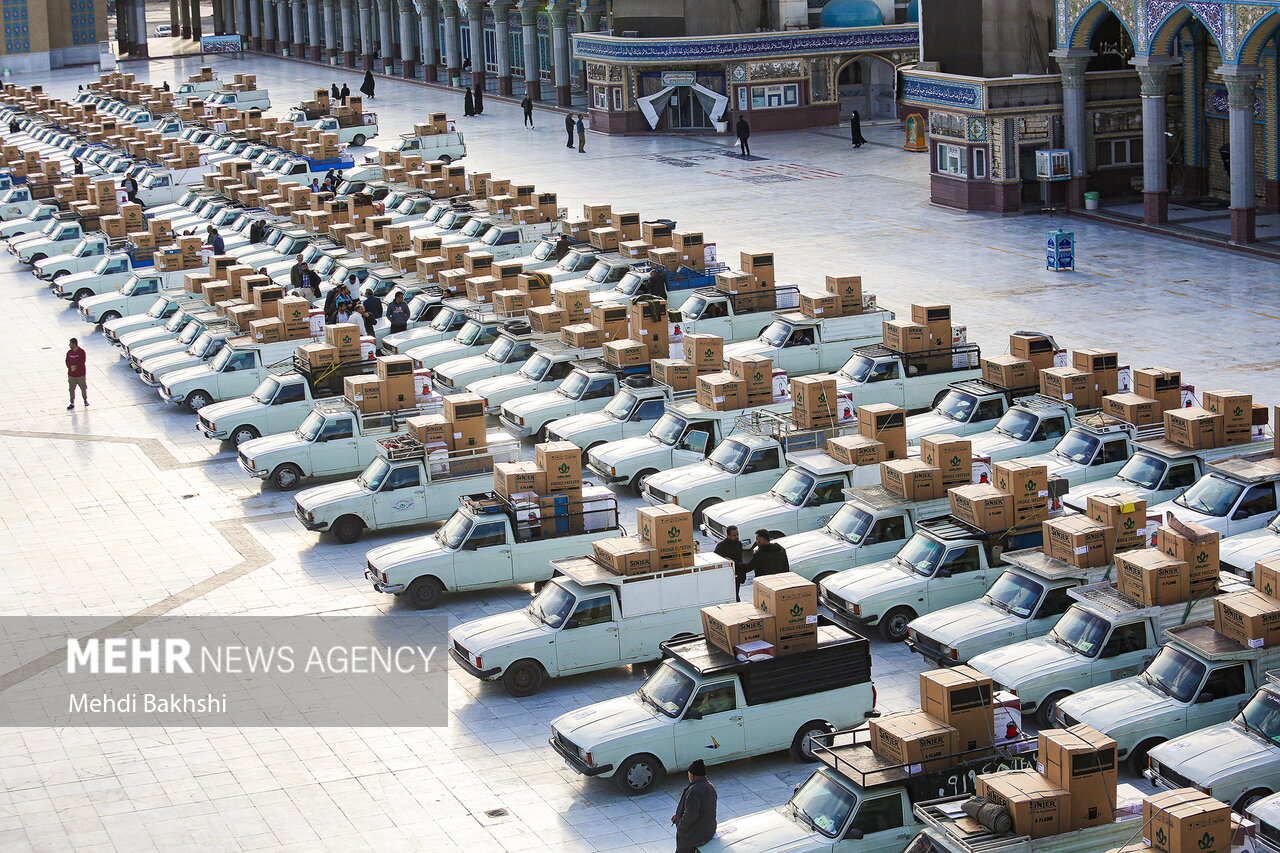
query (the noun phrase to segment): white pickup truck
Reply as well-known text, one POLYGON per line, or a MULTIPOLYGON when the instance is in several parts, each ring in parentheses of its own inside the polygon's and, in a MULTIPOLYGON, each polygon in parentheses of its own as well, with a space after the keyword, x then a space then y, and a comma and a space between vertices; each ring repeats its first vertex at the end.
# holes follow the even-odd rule
POLYGON ((295 496, 295 513, 306 529, 314 531, 331 531, 339 542, 346 544, 357 541, 366 529, 381 530, 440 521, 452 514, 462 496, 480 492, 492 477, 494 463, 511 462, 518 460, 519 446, 497 432, 488 437, 488 446, 455 451, 440 451, 427 454, 424 446, 405 433, 377 440, 378 455, 356 480, 312 487, 295 496))
POLYGON ((21 263, 33 265, 46 258, 71 251, 86 234, 79 218, 73 214, 60 213, 53 217, 53 224, 37 233, 30 233, 10 241, 11 250, 21 263))
POLYGON ((180 288, 186 275, 196 270, 189 269, 160 272, 154 265, 134 266, 129 254, 121 252, 102 256, 92 270, 60 277, 52 283, 51 291, 58 297, 78 303, 89 297, 117 292, 139 275, 158 281, 161 290, 171 290, 180 288))
MULTIPOLYGON (((649 375, 649 365, 621 368, 608 364, 597 356, 570 362, 571 371, 553 390, 516 397, 500 405, 499 421, 506 430, 518 438, 534 437, 540 441, 545 440, 553 424, 563 417, 601 410, 628 381, 649 375)), ((580 350, 584 356, 594 350, 580 350)))
POLYGON ((128 315, 102 322, 103 337, 109 342, 122 348, 126 341, 158 340, 177 335, 189 319, 191 314, 198 313, 208 314, 215 313, 216 309, 204 302, 203 297, 193 294, 161 291, 152 301, 146 311, 128 315))
POLYGON ((87 323, 100 324, 134 314, 141 310, 154 304, 157 298, 163 293, 186 296, 191 304, 202 298, 189 294, 184 294, 180 291, 166 291, 163 280, 159 275, 134 273, 124 283, 117 286, 114 291, 81 297, 78 302, 79 313, 87 323))
MULTIPOLYGON (((0 197, 0 222, 6 223, 27 218, 37 208, 44 204, 44 200, 33 198, 30 186, 25 185, 9 186, 0 197)), ((0 236, 10 236, 1 232, 0 236)))
POLYGON ((400 141, 393 146, 392 150, 404 154, 423 156, 424 161, 437 160, 447 163, 464 158, 467 150, 463 133, 452 131, 422 136, 413 134, 400 134, 400 141))
POLYGON ((469 393, 477 394, 485 399, 487 413, 498 413, 503 405, 519 398, 531 396, 554 390, 587 358, 600 358, 601 349, 585 350, 573 347, 559 340, 550 340, 533 343, 533 353, 513 372, 467 382, 463 387, 469 393))
POLYGON ((1234 456, 1207 464, 1208 472, 1182 494, 1170 501, 1148 507, 1148 514, 1154 516, 1170 514, 1187 523, 1195 523, 1216 531, 1224 537, 1231 537, 1264 527, 1278 511, 1277 489, 1280 485, 1280 458, 1273 457, 1270 450, 1258 452, 1246 446, 1240 446, 1245 455, 1234 456))
POLYGON ((928 354, 899 352, 883 344, 856 347, 845 363, 830 377, 836 381, 838 392, 851 394, 859 406, 880 403, 888 403, 903 408, 909 413, 922 413, 939 404, 947 395, 954 381, 980 379, 980 348, 975 344, 964 343, 965 329, 959 326, 955 331, 958 340, 952 347, 932 351, 928 354))
MULTIPOLYGON (((454 338, 469 322, 498 324, 498 318, 481 304, 460 298, 450 298, 444 302, 427 322, 411 326, 402 332, 384 335, 379 344, 381 351, 387 354, 406 354, 409 350, 454 338)), ((419 316, 425 316, 425 309, 419 316)))
POLYGON ((726 363, 734 357, 759 356, 771 358, 774 367, 784 370, 791 377, 836 371, 848 360, 851 348, 882 343, 883 323, 894 318, 893 312, 876 308, 860 315, 822 319, 809 318, 797 312, 778 314, 770 325, 754 340, 725 344, 724 355, 726 363))
POLYGON ((874 714, 875 692, 871 679, 871 659, 868 641, 827 623, 818 625, 818 648, 761 661, 742 662, 710 645, 703 637, 662 644, 664 660, 637 692, 565 713, 552 721, 550 744, 574 771, 589 777, 611 778, 625 795, 647 794, 666 773, 685 769, 698 758, 711 765, 788 749, 796 760, 813 761, 810 736, 861 725, 874 714))
POLYGON ((48 281, 53 281, 68 275, 92 269, 109 252, 111 241, 103 232, 89 232, 69 252, 46 258, 33 265, 33 272, 38 278, 48 281))
POLYGON ((276 367, 291 360, 300 341, 296 340, 260 343, 247 336, 235 336, 206 364, 197 365, 164 374, 160 379, 159 397, 164 401, 176 405, 184 405, 194 414, 214 402, 232 399, 250 394, 276 367))
POLYGON ((23 242, 23 238, 35 239, 37 235, 42 236, 47 229, 51 229, 62 220, 54 218, 59 209, 54 205, 41 200, 39 204, 33 206, 26 215, 5 221, 0 226, 0 239, 6 240, 11 253, 16 253, 15 248, 23 242))
POLYGON ((216 356, 232 337, 238 336, 238 331, 223 319, 201 324, 194 339, 185 349, 174 349, 175 344, 180 346, 180 339, 152 344, 139 348, 129 355, 131 366, 137 358, 136 368, 142 381, 148 386, 158 388, 169 374, 204 364, 216 356))
POLYGON ((586 486, 580 501, 558 500, 554 513, 544 513, 532 502, 511 501, 489 491, 462 496, 459 507, 436 532, 369 550, 365 575, 377 592, 395 595, 417 610, 437 607, 444 593, 496 588, 549 581, 553 574, 551 559, 567 551, 590 550, 592 542, 620 534, 616 501, 606 488, 586 486))
POLYGON ((552 560, 551 565, 556 574, 525 608, 470 621, 449 630, 450 656, 467 672, 480 680, 499 681, 511 696, 524 697, 539 692, 547 679, 652 661, 661 658, 661 642, 695 636, 701 629, 701 608, 735 602, 734 565, 711 554, 697 553, 692 567, 634 576, 617 576, 589 556, 552 560))
POLYGON ((625 378, 621 388, 601 410, 557 419, 547 430, 549 440, 572 442, 586 452, 606 443, 643 435, 665 412, 668 403, 694 398, 696 392, 692 390, 676 392, 669 386, 656 381, 649 374, 625 378))
POLYGON ((232 108, 240 111, 257 110, 264 112, 270 109, 270 99, 267 89, 256 89, 248 91, 237 91, 222 89, 209 94, 204 99, 206 115, 212 115, 217 108, 232 108))
POLYGON ((431 370, 433 386, 441 394, 461 393, 470 385, 493 377, 510 375, 518 372, 535 353, 536 344, 545 341, 545 336, 531 331, 525 322, 508 320, 503 324, 497 337, 480 353, 436 363, 431 370))

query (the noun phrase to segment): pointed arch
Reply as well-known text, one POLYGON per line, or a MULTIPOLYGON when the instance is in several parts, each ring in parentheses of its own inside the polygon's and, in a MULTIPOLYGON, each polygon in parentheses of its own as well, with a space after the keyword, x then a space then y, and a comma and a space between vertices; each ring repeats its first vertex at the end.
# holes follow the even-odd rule
POLYGON ((1241 64, 1254 65, 1260 65, 1262 60, 1261 54, 1268 42, 1280 32, 1280 10, 1273 10, 1256 23, 1242 41, 1237 56, 1237 62, 1241 64))
POLYGON ((1221 49, 1222 47, 1215 35, 1212 27, 1189 4, 1183 3, 1172 9, 1157 23, 1152 26, 1148 52, 1152 56, 1173 56, 1173 47, 1180 31, 1194 20, 1201 25, 1210 39, 1221 49))
POLYGON ((1128 33, 1130 39, 1135 46, 1139 45, 1131 22, 1126 20, 1119 10, 1110 5, 1106 0, 1097 0, 1093 4, 1083 11, 1076 20, 1069 42, 1072 48, 1088 49, 1097 26, 1104 20, 1108 13, 1114 15, 1128 33))

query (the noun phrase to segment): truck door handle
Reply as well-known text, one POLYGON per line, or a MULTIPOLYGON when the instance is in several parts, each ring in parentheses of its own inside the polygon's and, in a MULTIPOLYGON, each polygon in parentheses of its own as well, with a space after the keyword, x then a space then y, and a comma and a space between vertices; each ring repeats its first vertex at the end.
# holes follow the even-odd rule
POLYGON ((731 718, 731 720, 741 726, 743 718, 740 714, 731 718))

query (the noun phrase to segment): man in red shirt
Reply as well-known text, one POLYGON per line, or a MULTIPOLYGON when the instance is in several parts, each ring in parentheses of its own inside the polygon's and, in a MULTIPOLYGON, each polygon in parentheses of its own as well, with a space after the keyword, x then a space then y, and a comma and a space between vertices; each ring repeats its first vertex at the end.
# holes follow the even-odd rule
POLYGON ((77 339, 71 338, 69 349, 65 357, 65 362, 67 369, 70 402, 67 409, 74 410, 75 391, 77 387, 80 389, 84 405, 88 406, 87 396, 86 351, 79 347, 77 339))

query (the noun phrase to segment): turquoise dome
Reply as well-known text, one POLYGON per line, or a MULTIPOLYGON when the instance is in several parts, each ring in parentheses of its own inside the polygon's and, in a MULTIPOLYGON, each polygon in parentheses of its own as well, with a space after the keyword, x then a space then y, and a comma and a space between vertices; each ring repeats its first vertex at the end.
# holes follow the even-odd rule
POLYGON ((919 22, 919 0, 913 0, 908 4, 907 15, 907 22, 919 22))
POLYGON ((831 0, 822 10, 820 18, 821 27, 861 27, 882 25, 884 21, 882 13, 876 3, 871 0, 831 0))

